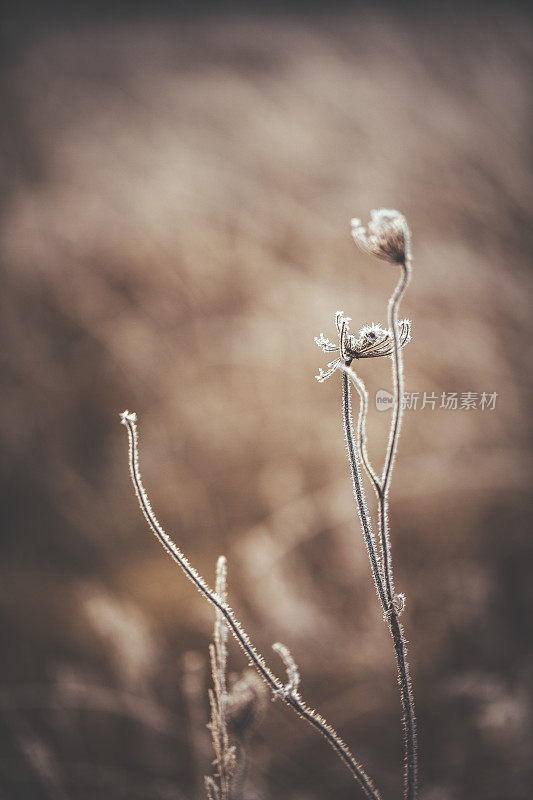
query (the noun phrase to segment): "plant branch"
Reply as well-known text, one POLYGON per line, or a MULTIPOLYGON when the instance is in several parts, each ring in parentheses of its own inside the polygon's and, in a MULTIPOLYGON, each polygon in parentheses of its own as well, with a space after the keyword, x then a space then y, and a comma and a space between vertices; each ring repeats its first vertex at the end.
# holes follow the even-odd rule
POLYGON ((354 440, 353 425, 351 411, 351 404, 350 385, 348 375, 345 370, 342 377, 342 401, 344 429, 352 477, 354 495, 356 500, 366 545, 371 565, 374 581, 383 610, 386 614, 389 605, 384 590, 382 568, 376 548, 374 536, 372 529, 361 480, 358 455, 354 440))
POLYGON ((402 705, 402 717, 405 741, 405 754, 404 797, 408 800, 414 800, 417 792, 417 761, 416 722, 407 655, 406 641, 394 602, 394 585, 388 529, 388 499, 391 475, 396 455, 403 414, 403 400, 404 388, 402 354, 398 331, 398 311, 401 300, 409 283, 411 274, 410 253, 410 243, 407 237, 405 258, 401 265, 401 276, 389 302, 388 313, 388 323, 392 334, 393 346, 392 358, 393 366, 393 410, 388 447, 382 477, 382 489, 379 501, 379 515, 381 539, 385 542, 384 561, 384 569, 387 593, 390 603, 389 623, 395 650, 402 705))
POLYGON ((401 274, 397 285, 389 301, 388 312, 388 323, 392 337, 393 347, 392 355, 393 371, 394 406, 388 446, 381 481, 384 495, 387 496, 389 487, 391 474, 396 454, 398 440, 403 414, 403 375, 402 352, 398 329, 398 312, 400 303, 409 283, 411 275, 411 270, 409 248, 407 247, 405 259, 401 265, 401 274))
POLYGON ((417 739, 416 720, 413 695, 407 655, 407 643, 404 636, 403 627, 398 618, 398 613, 392 603, 389 618, 389 623, 396 656, 402 708, 402 720, 404 732, 405 750, 404 795, 405 800, 415 800, 417 795, 417 775, 418 771, 417 756, 417 739))
POLYGON ((358 433, 357 440, 358 454, 373 485, 379 499, 381 488, 381 483, 370 462, 367 451, 366 444, 366 422, 368 411, 368 392, 364 383, 360 377, 351 366, 340 361, 337 367, 350 377, 359 394, 360 400, 360 408, 358 420, 358 433))
POLYGON ((128 430, 130 474, 141 509, 154 535, 204 597, 213 605, 225 620, 227 625, 251 664, 269 687, 275 697, 280 697, 282 701, 322 734, 359 784, 367 800, 381 800, 381 795, 364 769, 357 761, 346 744, 324 718, 306 704, 297 691, 286 694, 284 685, 269 668, 262 655, 257 651, 227 602, 211 589, 159 523, 151 507, 150 502, 143 485, 139 467, 138 436, 135 414, 127 411, 121 414, 121 420, 128 430))

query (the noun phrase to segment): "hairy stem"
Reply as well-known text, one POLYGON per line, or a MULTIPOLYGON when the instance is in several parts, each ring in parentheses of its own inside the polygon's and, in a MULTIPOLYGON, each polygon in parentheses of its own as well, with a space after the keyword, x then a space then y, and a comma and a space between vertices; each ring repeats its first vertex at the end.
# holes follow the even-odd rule
POLYGON ((128 432, 130 474, 141 509, 154 535, 208 602, 212 604, 224 619, 235 638, 251 664, 272 691, 274 697, 278 697, 317 730, 322 734, 359 784, 367 800, 381 800, 381 795, 364 769, 355 758, 348 747, 333 728, 314 710, 307 705, 297 691, 286 694, 284 685, 270 669, 261 654, 257 651, 227 602, 213 591, 162 527, 155 516, 143 485, 139 467, 138 436, 135 413, 125 412, 120 416, 128 432))
MULTIPOLYGON (((211 711, 211 718, 210 727, 217 766, 216 775, 218 779, 220 791, 220 800, 229 800, 232 775, 234 770, 234 763, 230 756, 230 747, 226 717, 227 691, 226 673, 227 669, 227 643, 228 629, 224 618, 217 609, 215 617, 214 634, 214 644, 209 647, 212 677, 214 690, 209 692, 211 711)), ((215 590, 217 595, 223 602, 227 602, 227 566, 225 556, 220 556, 217 562, 215 590)))
POLYGON ((366 422, 368 411, 368 392, 364 383, 360 377, 351 366, 341 361, 338 365, 338 368, 345 372, 351 379, 358 392, 360 400, 360 408, 358 420, 357 435, 357 446, 359 459, 361 460, 378 496, 380 491, 381 485, 380 481, 371 464, 368 455, 366 445, 366 422))
POLYGON ((390 299, 388 309, 388 323, 391 333, 393 345, 392 359, 393 365, 393 383, 394 399, 393 414, 387 451, 382 476, 383 495, 387 496, 391 473, 396 453, 398 438, 401 426, 403 407, 403 389, 404 383, 403 379, 402 356, 398 328, 398 311, 400 303, 409 283, 411 274, 410 258, 409 254, 401 266, 401 275, 397 285, 390 299))
POLYGON ((383 610, 387 612, 389 605, 384 591, 381 566, 379 560, 371 527, 370 519, 366 505, 359 467, 359 460, 354 440, 351 405, 350 385, 348 375, 344 370, 342 378, 342 401, 344 429, 352 477, 354 494, 356 500, 366 545, 371 565, 373 577, 383 610))
POLYGON ((392 336, 393 386, 394 391, 393 414, 387 451, 381 479, 377 476, 370 463, 366 448, 366 420, 368 409, 368 395, 365 385, 349 364, 338 363, 343 373, 343 416, 355 494, 375 580, 388 623, 395 650, 402 707, 402 721, 404 733, 405 755, 404 796, 406 800, 415 800, 417 791, 416 722, 405 640, 394 602, 395 597, 388 522, 388 499, 391 475, 395 459, 402 420, 403 379, 402 356, 398 328, 398 309, 410 279, 410 262, 408 256, 403 264, 400 279, 389 303, 388 321, 392 336), (370 524, 360 480, 358 459, 362 462, 378 496, 378 521, 380 552, 378 557, 370 530, 370 524), (360 396, 360 409, 357 434, 357 450, 354 446, 353 424, 351 414, 348 377, 354 384, 360 396), (381 584, 376 577, 376 572, 381 576, 381 584))
POLYGON ((391 606, 389 621, 391 635, 393 639, 398 671, 398 677, 402 706, 402 720, 404 732, 405 748, 404 800, 415 800, 417 793, 417 740, 416 721, 413 696, 407 656, 407 649, 402 627, 395 609, 391 606))
POLYGON ((379 525, 386 593, 390 604, 394 596, 394 582, 391 558, 390 539, 388 529, 388 497, 392 470, 396 454, 403 413, 403 397, 404 389, 402 357, 398 329, 398 310, 401 300, 410 280, 410 262, 406 259, 401 266, 401 274, 397 285, 390 299, 388 309, 388 322, 392 338, 393 350, 392 354, 393 390, 393 410, 388 445, 381 480, 381 490, 379 494, 379 525))
POLYGON ((390 604, 389 623, 395 649, 402 706, 402 718, 405 742, 405 760, 404 793, 406 800, 415 800, 417 792, 416 722, 413 697, 408 667, 406 643, 394 604, 394 583, 388 529, 388 499, 391 474, 395 459, 402 420, 404 388, 402 354, 398 330, 398 311, 401 300, 409 283, 411 274, 410 257, 410 242, 406 241, 406 257, 401 266, 401 276, 389 302, 388 313, 388 321, 393 343, 392 361, 393 365, 393 413, 388 446, 383 470, 379 500, 379 519, 381 540, 384 544, 383 563, 387 596, 390 604))

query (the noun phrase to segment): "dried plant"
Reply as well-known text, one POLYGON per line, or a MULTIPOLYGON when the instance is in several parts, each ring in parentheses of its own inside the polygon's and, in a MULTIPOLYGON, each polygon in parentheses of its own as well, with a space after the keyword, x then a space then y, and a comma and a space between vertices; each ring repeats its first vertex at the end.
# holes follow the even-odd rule
POLYGON ((288 649, 277 644, 277 649, 287 669, 288 681, 284 684, 274 673, 252 643, 248 635, 225 599, 208 586, 206 582, 159 523, 153 511, 142 481, 139 465, 138 435, 136 413, 125 410, 120 416, 128 432, 130 474, 141 509, 154 535, 199 591, 218 611, 235 638, 251 664, 270 689, 275 699, 279 698, 312 726, 321 733, 360 785, 366 797, 377 800, 381 797, 373 782, 334 728, 318 713, 307 704, 298 691, 297 670, 293 657, 288 658, 288 649))
MULTIPOLYGON (((209 690, 211 717, 209 725, 215 756, 216 771, 214 775, 204 778, 208 800, 241 800, 246 782, 248 761, 247 750, 247 741, 263 708, 264 692, 264 685, 252 671, 246 670, 232 684, 228 691, 227 678, 227 646, 228 628, 222 614, 217 609, 214 630, 214 643, 209 647, 213 689, 209 690)), ((217 563, 215 591, 220 598, 227 601, 227 565, 225 556, 220 556, 217 563)))
POLYGON ((355 495, 376 588, 393 641, 397 664, 402 707, 405 751, 404 797, 408 800, 415 800, 417 788, 416 719, 407 656, 406 642, 399 618, 405 607, 405 595, 395 593, 388 518, 390 481, 397 449, 402 420, 403 376, 402 349, 410 340, 410 322, 406 320, 398 321, 398 311, 401 300, 410 280, 411 264, 410 231, 404 216, 397 211, 380 209, 372 212, 367 232, 358 219, 352 220, 352 236, 362 250, 378 258, 400 266, 400 277, 388 305, 388 330, 381 329, 381 325, 363 326, 357 339, 349 334, 348 320, 338 311, 335 318, 339 341, 335 346, 322 334, 314 340, 327 353, 338 351, 340 356, 328 365, 328 371, 320 370, 317 378, 321 383, 338 370, 342 371, 342 397, 343 419, 355 495), (366 421, 368 409, 368 393, 363 381, 351 366, 354 360, 388 355, 392 357, 393 388, 393 407, 389 439, 383 468, 380 477, 371 466, 366 447, 366 421), (378 497, 378 546, 373 533, 370 515, 365 500, 360 471, 361 461, 378 497), (350 380, 357 389, 360 399, 360 408, 357 435, 354 434, 351 409, 350 380))
MULTIPOLYGON (((356 500, 375 585, 394 645, 402 705, 405 749, 404 799, 415 800, 417 791, 416 725, 404 634, 399 618, 405 606, 405 595, 395 593, 388 520, 390 482, 401 427, 403 386, 402 349, 410 340, 411 323, 407 320, 398 321, 398 309, 411 275, 410 231, 405 218, 398 211, 374 210, 367 231, 358 220, 352 220, 352 234, 356 242, 365 252, 399 266, 401 270, 399 281, 389 301, 387 330, 379 324, 365 325, 356 337, 348 331, 350 319, 338 311, 335 320, 339 341, 336 346, 321 334, 315 340, 325 353, 338 352, 338 357, 316 376, 321 383, 338 371, 342 372, 342 399, 343 421, 356 500), (362 380, 352 368, 353 360, 382 357, 392 357, 394 398, 389 440, 383 468, 380 476, 371 466, 366 447, 366 420, 368 409, 368 393, 362 380), (360 463, 362 463, 378 497, 378 540, 374 534, 361 479, 360 463), (352 421, 350 382, 356 387, 360 398, 360 410, 356 434, 352 421)), ((288 676, 285 683, 277 677, 254 646, 227 601, 225 558, 218 559, 215 591, 211 589, 159 523, 152 509, 142 482, 139 466, 137 418, 134 412, 124 411, 120 417, 128 432, 130 473, 141 509, 155 536, 199 591, 216 609, 214 641, 210 653, 214 688, 210 692, 211 718, 210 726, 215 753, 216 775, 206 778, 207 800, 230 800, 232 796, 232 780, 236 771, 236 754, 228 733, 228 711, 230 704, 226 683, 227 629, 231 631, 250 663, 270 689, 274 698, 279 698, 323 735, 358 783, 368 799, 379 800, 381 796, 374 783, 337 733, 317 712, 307 705, 299 692, 300 676, 297 664, 286 646, 277 642, 273 647, 283 661, 288 676)))
MULTIPOLYGON (((211 712, 211 719, 209 724, 215 755, 216 772, 214 777, 206 777, 205 781, 208 800, 228 800, 231 796, 231 783, 236 767, 235 745, 230 744, 226 717, 227 699, 227 627, 221 614, 217 609, 214 630, 214 642, 209 648, 213 688, 209 690, 209 700, 211 712)), ((225 603, 227 599, 226 579, 227 575, 227 566, 225 557, 221 556, 217 561, 215 592, 225 603)))

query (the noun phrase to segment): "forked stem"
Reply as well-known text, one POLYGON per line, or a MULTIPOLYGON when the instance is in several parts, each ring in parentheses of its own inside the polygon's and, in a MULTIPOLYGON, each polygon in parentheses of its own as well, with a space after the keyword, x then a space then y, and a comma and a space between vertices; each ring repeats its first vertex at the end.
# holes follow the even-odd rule
POLYGON ((213 591, 162 527, 155 516, 143 485, 139 467, 138 436, 135 414, 127 411, 121 414, 121 420, 128 430, 130 474, 141 509, 153 533, 165 549, 200 592, 216 609, 223 618, 248 659, 271 690, 274 696, 279 698, 312 726, 322 734, 359 784, 367 800, 381 800, 381 795, 370 778, 338 734, 318 713, 306 704, 296 689, 290 692, 286 692, 286 687, 272 672, 262 656, 255 648, 232 610, 225 600, 213 591))
POLYGON ((345 363, 339 362, 338 368, 348 375, 358 392, 360 400, 360 408, 358 420, 357 439, 358 455, 361 460, 378 496, 381 489, 381 483, 369 460, 366 445, 366 421, 368 410, 368 392, 364 383, 360 377, 353 369, 349 363, 345 363))
MULTIPOLYGON (((368 410, 368 393, 362 380, 348 363, 339 362, 338 368, 344 372, 343 380, 349 377, 356 388, 360 399, 360 406, 357 431, 357 437, 354 437, 351 410, 348 408, 348 418, 345 418, 345 424, 346 438, 349 443, 355 441, 358 459, 362 462, 378 498, 378 508, 381 508, 382 490, 381 480, 371 466, 366 447, 366 421, 368 410)), ((386 536, 386 532, 382 524, 381 515, 378 516, 379 552, 374 548, 374 554, 380 572, 382 585, 380 597, 385 615, 389 613, 391 598, 389 578, 389 571, 385 569, 389 547, 386 536)), ((364 531, 371 526, 366 504, 363 508, 359 505, 359 512, 364 531)), ((352 458, 351 451, 354 447, 349 444, 348 448, 352 473, 358 473, 358 463, 352 458)))
POLYGON ((393 386, 393 412, 387 450, 382 474, 380 479, 371 466, 366 447, 366 420, 368 409, 368 393, 363 382, 347 362, 339 361, 338 367, 343 373, 343 419, 356 500, 374 578, 389 627, 395 651, 401 699, 405 752, 404 799, 415 800, 417 793, 417 744, 416 721, 407 654, 407 645, 399 618, 402 609, 395 594, 388 522, 388 501, 391 476, 397 449, 402 420, 404 384, 401 346, 398 328, 398 311, 400 303, 409 283, 411 273, 410 258, 410 244, 407 237, 405 258, 401 265, 400 279, 389 301, 388 322, 392 338, 393 386), (380 550, 378 555, 371 531, 369 516, 360 479, 359 462, 363 464, 377 494, 380 550), (354 384, 360 396, 360 411, 358 421, 357 437, 354 436, 350 399, 349 378, 354 384))
MULTIPOLYGON (((393 596, 386 595, 381 578, 383 574, 383 565, 374 548, 370 550, 367 537, 370 530, 370 522, 361 485, 358 461, 363 461, 367 470, 370 466, 368 460, 363 458, 363 437, 365 416, 360 415, 359 434, 357 440, 354 436, 349 397, 349 377, 353 379, 355 373, 349 367, 343 370, 343 407, 346 437, 350 463, 359 513, 369 554, 375 581, 393 642, 396 658, 402 709, 402 723, 404 731, 405 757, 404 796, 405 800, 415 800, 417 788, 416 719, 408 664, 406 643, 393 596), (378 572, 379 580, 375 577, 378 572)), ((383 522, 384 498, 380 481, 376 478, 375 486, 378 497, 382 543, 381 554, 384 552, 383 534, 384 528, 383 522)), ((366 414, 367 404, 360 409, 366 414)))
POLYGON ((384 589, 382 567, 376 546, 366 502, 360 474, 358 449, 355 443, 351 410, 351 401, 350 384, 348 374, 344 370, 342 378, 342 399, 343 421, 345 435, 352 477, 354 495, 357 505, 373 576, 376 588, 384 612, 386 614, 389 606, 384 589))

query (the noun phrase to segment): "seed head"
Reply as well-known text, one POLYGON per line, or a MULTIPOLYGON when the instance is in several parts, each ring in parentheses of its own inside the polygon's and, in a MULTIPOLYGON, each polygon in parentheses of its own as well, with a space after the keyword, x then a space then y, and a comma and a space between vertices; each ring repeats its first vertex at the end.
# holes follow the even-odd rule
POLYGON ((368 225, 368 232, 359 219, 351 219, 351 232, 355 242, 363 251, 391 263, 403 263, 409 257, 410 237, 410 231, 405 217, 399 212, 395 210, 380 209, 371 211, 371 219, 368 225))
MULTIPOLYGON (((391 356, 394 348, 391 330, 382 327, 380 323, 363 326, 357 335, 351 334, 349 330, 350 318, 344 316, 342 311, 338 311, 335 316, 335 322, 339 340, 339 344, 335 345, 321 333, 319 337, 315 337, 316 344, 326 353, 338 352, 339 356, 328 364, 326 370, 320 369, 316 378, 319 382, 323 382, 335 372, 341 360, 345 363, 349 363, 355 359, 362 359, 391 356)), ((398 321, 399 347, 403 348, 411 339, 411 322, 407 319, 398 321)))

